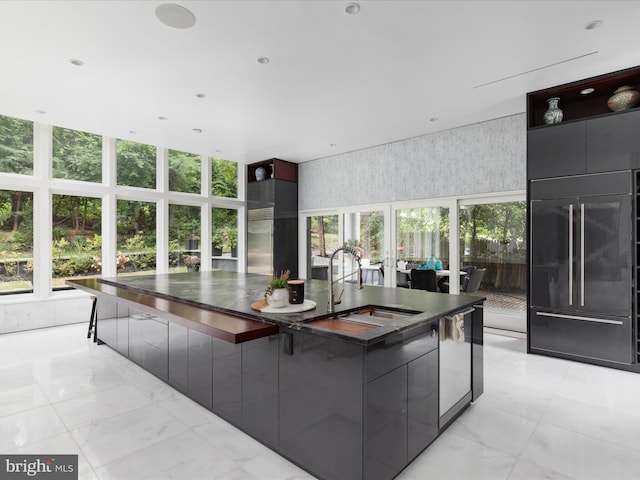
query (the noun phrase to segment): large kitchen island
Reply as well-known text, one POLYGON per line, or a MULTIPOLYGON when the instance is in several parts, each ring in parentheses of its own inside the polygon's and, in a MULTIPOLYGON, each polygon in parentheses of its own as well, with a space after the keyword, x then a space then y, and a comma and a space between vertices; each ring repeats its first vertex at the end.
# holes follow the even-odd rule
POLYGON ((301 313, 267 313, 251 309, 251 304, 262 299, 269 280, 266 276, 218 271, 210 272, 73 280, 68 283, 97 297, 99 317, 97 339, 125 356, 283 456, 322 479, 392 479, 421 452, 482 392, 482 297, 441 294, 415 290, 368 287, 359 290, 350 284, 333 287, 345 290, 333 313, 327 312, 328 282, 313 279, 305 282, 305 298, 316 303, 315 308, 301 313))

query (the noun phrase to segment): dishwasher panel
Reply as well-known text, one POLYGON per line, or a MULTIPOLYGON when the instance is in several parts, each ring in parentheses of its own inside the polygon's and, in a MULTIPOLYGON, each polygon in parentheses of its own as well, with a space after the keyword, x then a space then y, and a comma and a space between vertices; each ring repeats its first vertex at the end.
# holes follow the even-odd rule
POLYGON ((440 377, 439 412, 441 418, 458 402, 466 395, 471 393, 471 316, 473 309, 452 316, 442 317, 439 322, 439 369, 440 377))

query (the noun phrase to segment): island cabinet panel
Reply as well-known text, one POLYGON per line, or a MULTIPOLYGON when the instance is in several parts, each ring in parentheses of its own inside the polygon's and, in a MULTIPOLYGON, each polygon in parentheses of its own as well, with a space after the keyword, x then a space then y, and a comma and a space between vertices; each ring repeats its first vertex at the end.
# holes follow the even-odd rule
POLYGON ((116 315, 106 318, 99 318, 99 329, 98 334, 100 341, 108 345, 115 350, 117 349, 117 316, 116 315))
POLYGON ((117 304, 114 304, 114 309, 116 313, 116 344, 115 349, 123 355, 128 356, 129 354, 129 311, 128 307, 117 304))
POLYGON ((438 351, 434 350, 410 362, 407 367, 408 381, 407 380, 408 392, 407 407, 408 427, 407 436, 408 440, 407 449, 407 462, 411 462, 415 458, 430 444, 434 441, 439 432, 439 426, 438 403, 439 399, 438 384, 438 351))
POLYGON ((169 322, 169 353, 168 376, 168 383, 185 394, 188 392, 188 365, 189 357, 188 353, 189 345, 189 329, 173 322, 169 322))
POLYGON ((399 366, 405 365, 424 354, 438 347, 437 326, 435 322, 410 329, 403 332, 394 334, 387 337, 382 341, 368 346, 366 352, 365 381, 368 382, 382 375, 399 366))
POLYGON ((156 316, 131 309, 129 309, 129 358, 139 364, 147 370, 165 381, 168 381, 168 321, 162 319, 156 316))
POLYGON ((242 416, 242 344, 234 344, 217 338, 213 338, 213 370, 212 374, 213 382, 213 411, 222 417, 237 425, 241 424, 242 416))
POLYGON ((299 332, 287 332, 293 343, 292 354, 281 352, 279 369, 280 375, 280 452, 319 477, 328 480, 362 480, 363 473, 363 347, 349 341, 299 332))
POLYGON ((365 476, 367 480, 392 478, 436 438, 438 434, 438 343, 437 326, 434 322, 387 337, 384 341, 368 346, 365 358, 366 400, 365 476))
POLYGON ((483 320, 484 306, 483 303, 474 305, 474 310, 472 314, 472 401, 475 402, 483 393, 484 388, 483 343, 483 331, 484 325, 483 320))
POLYGON ((408 445, 408 418, 407 413, 408 391, 408 382, 407 365, 403 365, 372 381, 367 384, 366 419, 366 448, 365 479, 370 480, 386 480, 394 477, 407 465, 408 445))
POLYGON ((128 357, 128 308, 121 306, 114 302, 106 301, 101 299, 98 304, 99 326, 98 336, 101 342, 105 343, 115 350, 128 357))
POLYGON ((212 337, 192 329, 188 329, 188 395, 195 400, 204 406, 210 409, 212 408, 213 378, 213 366, 212 337))
POLYGON ((242 415, 241 425, 250 434, 271 447, 277 448, 278 442, 278 357, 279 335, 270 336, 243 343, 241 347, 242 357, 241 365, 242 415))

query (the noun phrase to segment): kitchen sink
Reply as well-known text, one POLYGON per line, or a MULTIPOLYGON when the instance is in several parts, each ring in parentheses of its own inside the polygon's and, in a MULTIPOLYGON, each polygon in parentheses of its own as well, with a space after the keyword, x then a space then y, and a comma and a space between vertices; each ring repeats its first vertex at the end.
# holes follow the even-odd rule
POLYGON ((389 324, 394 321, 412 316, 413 314, 380 307, 367 307, 355 311, 337 315, 331 318, 312 320, 307 324, 317 327, 345 333, 357 334, 366 332, 389 324))

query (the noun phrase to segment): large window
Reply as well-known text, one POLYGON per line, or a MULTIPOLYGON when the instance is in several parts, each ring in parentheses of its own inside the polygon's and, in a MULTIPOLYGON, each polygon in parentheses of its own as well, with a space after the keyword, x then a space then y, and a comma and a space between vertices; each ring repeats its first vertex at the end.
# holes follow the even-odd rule
POLYGON ((156 147, 138 143, 118 139, 116 143, 117 173, 117 183, 118 185, 152 189, 156 189, 156 147))
POLYGON ((353 247, 358 247, 361 253, 362 277, 362 283, 380 286, 384 285, 384 266, 385 248, 384 233, 385 227, 384 212, 380 211, 363 211, 365 212, 349 213, 344 215, 344 244, 353 247))
POLYGON ((339 219, 338 215, 321 215, 307 217, 307 250, 309 254, 307 278, 326 280, 328 275, 328 264, 330 255, 338 248, 339 219))
POLYGON ((0 172, 28 175, 33 175, 33 134, 34 128, 32 122, 28 121, 0 115, 0 172))
POLYGON ((169 190, 177 192, 194 193, 200 194, 201 189, 201 160, 199 155, 169 150, 169 190))
POLYGON ((171 271, 186 271, 186 267, 190 262, 185 263, 186 258, 190 257, 192 263, 197 258, 199 264, 201 258, 200 253, 200 234, 201 228, 200 211, 200 207, 195 206, 179 205, 171 204, 169 207, 169 266, 171 271))
POLYGON ((156 268, 156 204, 151 202, 123 200, 117 200, 117 221, 118 275, 124 275, 133 274, 137 272, 154 273, 156 268))
POLYGON ((212 208, 212 268, 233 271, 237 271, 238 243, 238 212, 236 209, 212 208))
POLYGON ((235 162, 216 158, 211 160, 211 169, 212 175, 211 188, 211 192, 213 196, 229 198, 237 198, 238 184, 238 164, 235 162))
POLYGON ((54 126, 41 125, 25 120, 0 115, 0 293, 32 293, 41 298, 49 296, 47 276, 54 289, 67 288, 66 279, 116 274, 123 275, 187 270, 186 257, 200 257, 203 250, 201 221, 202 208, 211 208, 212 226, 212 244, 217 236, 222 238, 222 250, 217 258, 227 263, 212 267, 237 270, 238 256, 245 249, 237 244, 240 209, 245 201, 238 198, 238 163, 168 149, 166 163, 157 161, 159 147, 121 139, 114 140, 90 133, 54 126), (202 191, 202 161, 211 162, 211 186, 202 191), (158 163, 166 169, 162 174, 168 185, 158 184, 158 163), (34 226, 41 229, 44 242, 34 242, 34 226), (115 233, 116 245, 102 245, 115 233), (34 157, 34 145, 43 146, 38 155, 34 157), (103 198, 110 215, 103 216, 103 198), (157 258, 158 250, 169 253, 163 258, 157 258), (166 230, 157 231, 157 218, 166 230), (195 200, 183 201, 187 192, 195 200), (110 258, 102 258, 103 250, 109 253, 110 258), (43 213, 51 218, 43 222, 43 213), (168 211, 157 212, 160 206, 168 211), (116 185, 108 183, 114 177, 116 185), (34 276, 41 281, 32 282, 34 276))
POLYGON ((53 161, 53 177, 98 183, 102 182, 102 137, 97 135, 58 127, 54 127, 52 151, 53 161))
POLYGON ((101 229, 101 199, 83 196, 63 195, 52 195, 52 284, 54 288, 65 287, 65 279, 92 276, 99 276, 102 269, 103 260, 101 249, 102 244, 101 229))
POLYGON ((425 263, 431 258, 441 261, 443 268, 449 269, 449 208, 443 207, 427 207, 423 208, 417 208, 398 210, 396 216, 397 233, 396 242, 398 252, 396 256, 398 260, 412 264, 420 264, 425 263))
POLYGON ((0 191, 0 293, 12 293, 20 291, 30 291, 32 287, 32 280, 34 267, 33 260, 33 196, 31 192, 11 191, 0 191))

